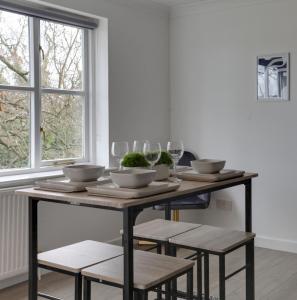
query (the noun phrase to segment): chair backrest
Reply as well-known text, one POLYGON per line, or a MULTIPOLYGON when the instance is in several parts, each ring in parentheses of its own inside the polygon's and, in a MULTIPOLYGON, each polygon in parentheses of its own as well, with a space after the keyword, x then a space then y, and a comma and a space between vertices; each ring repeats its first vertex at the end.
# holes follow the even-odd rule
POLYGON ((194 154, 188 151, 184 151, 184 153, 182 157, 179 161, 178 165, 183 166, 191 166, 191 161, 196 160, 197 158, 194 154))
MULTIPOLYGON (((205 193, 207 194, 202 194, 198 196, 190 197, 185 197, 185 200, 176 201, 175 204, 176 208, 182 209, 186 209, 186 207, 191 208, 189 207, 195 208, 195 207, 203 209, 208 208, 211 200, 211 193, 205 193), (193 202, 193 205, 187 202, 191 202, 191 198, 193 202), (186 205, 184 204, 187 203, 186 205), (180 208, 179 206, 180 203, 180 208)), ((196 155, 189 151, 184 151, 184 153, 178 164, 178 165, 183 166, 191 166, 191 161, 196 160, 198 160, 197 159, 196 155)))
MULTIPOLYGON (((178 209, 182 210, 187 209, 205 209, 209 207, 211 199, 211 194, 209 193, 199 195, 195 196, 186 196, 182 199, 171 202, 171 208, 174 209, 178 209)), ((191 161, 196 160, 197 158, 194 154, 188 151, 184 151, 184 153, 178 164, 178 165, 183 166, 191 166, 191 161)), ((154 206, 154 209, 160 210, 164 210, 165 205, 156 205, 158 206, 154 206)))

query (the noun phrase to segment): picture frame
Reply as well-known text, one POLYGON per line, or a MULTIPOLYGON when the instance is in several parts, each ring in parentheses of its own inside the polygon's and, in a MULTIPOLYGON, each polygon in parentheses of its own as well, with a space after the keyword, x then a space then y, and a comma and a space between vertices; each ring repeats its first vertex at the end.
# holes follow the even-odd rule
POLYGON ((281 54, 261 55, 257 57, 257 101, 290 101, 290 53, 281 53, 281 54))

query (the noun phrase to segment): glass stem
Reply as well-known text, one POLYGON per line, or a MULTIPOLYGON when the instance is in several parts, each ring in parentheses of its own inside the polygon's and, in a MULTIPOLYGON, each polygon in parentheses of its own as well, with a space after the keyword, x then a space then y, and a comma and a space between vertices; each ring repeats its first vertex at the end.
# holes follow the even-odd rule
POLYGON ((177 178, 176 167, 176 162, 174 159, 173 163, 173 167, 174 175, 173 177, 177 178))

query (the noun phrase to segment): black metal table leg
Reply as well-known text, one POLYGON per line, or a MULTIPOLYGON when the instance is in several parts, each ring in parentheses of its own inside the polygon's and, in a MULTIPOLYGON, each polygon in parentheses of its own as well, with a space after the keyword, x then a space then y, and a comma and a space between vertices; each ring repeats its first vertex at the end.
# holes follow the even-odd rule
POLYGON ((250 178, 245 184, 245 228, 246 232, 252 232, 252 181, 250 178))
POLYGON ((225 279, 225 257, 224 255, 220 255, 219 258, 219 290, 220 300, 226 300, 225 279))
POLYGON ((33 198, 29 197, 29 296, 29 300, 37 300, 38 294, 38 260, 37 258, 38 248, 38 200, 33 198))
POLYGON ((123 230, 124 264, 124 279, 123 296, 123 300, 133 300, 134 277, 134 263, 133 259, 134 255, 133 250, 134 252, 133 245, 133 233, 134 217, 134 213, 133 208, 125 208, 123 212, 123 230))
POLYGON ((209 255, 210 254, 206 253, 204 255, 204 292, 205 296, 204 298, 205 300, 209 300, 209 268, 209 255))
POLYGON ((254 261, 254 240, 251 241, 251 242, 246 245, 246 300, 254 300, 255 298, 255 279, 254 268, 255 270, 254 261))

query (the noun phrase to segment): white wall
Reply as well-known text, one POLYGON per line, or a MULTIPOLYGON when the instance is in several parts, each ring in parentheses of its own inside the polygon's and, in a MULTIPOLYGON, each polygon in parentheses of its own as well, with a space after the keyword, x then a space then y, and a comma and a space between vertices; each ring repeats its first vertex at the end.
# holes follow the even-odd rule
MULTIPOLYGON (((187 146, 196 151, 202 158, 220 158, 228 160, 227 167, 259 172, 259 178, 254 180, 253 198, 254 202, 254 230, 258 236, 258 244, 263 246, 297 252, 297 186, 296 182, 297 148, 297 92, 295 82, 297 74, 297 41, 296 37, 297 23, 296 15, 297 5, 296 0, 269 1, 237 0, 206 1, 200 4, 174 8, 171 21, 171 120, 172 135, 176 138, 182 138, 187 146), (286 103, 260 103, 256 101, 256 55, 277 53, 291 52, 291 101, 286 103)), ((215 198, 233 200, 233 211, 216 210, 215 203, 210 211, 189 214, 191 218, 202 223, 217 224, 236 228, 243 227, 243 189, 238 188, 230 192, 217 194, 215 198)))
MULTIPOLYGON (((110 141, 116 140, 151 139, 157 139, 164 143, 169 138, 169 60, 168 56, 169 36, 169 23, 168 12, 164 7, 143 1, 125 0, 52 0, 46 2, 109 18, 109 70, 110 94, 109 103, 110 141)), ((88 238, 104 241, 118 237, 121 226, 121 214, 86 208, 41 204, 39 225, 40 231, 40 250, 53 248, 58 246, 88 238)), ((147 212, 142 218, 148 218, 154 214, 147 212)))

